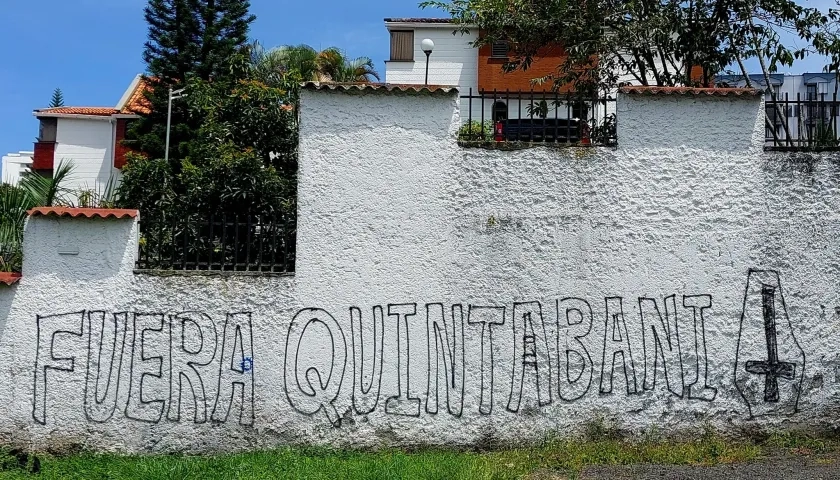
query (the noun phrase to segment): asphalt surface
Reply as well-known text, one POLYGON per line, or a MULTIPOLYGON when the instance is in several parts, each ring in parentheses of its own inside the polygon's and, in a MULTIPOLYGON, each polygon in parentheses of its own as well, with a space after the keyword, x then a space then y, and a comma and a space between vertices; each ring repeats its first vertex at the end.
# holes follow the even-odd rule
POLYGON ((831 454, 802 456, 786 455, 776 455, 750 462, 734 464, 709 466, 685 466, 639 465, 620 467, 589 467, 582 472, 578 479, 607 479, 614 480, 637 479, 699 480, 714 479, 737 480, 779 479, 790 480, 840 480, 840 451, 831 454))

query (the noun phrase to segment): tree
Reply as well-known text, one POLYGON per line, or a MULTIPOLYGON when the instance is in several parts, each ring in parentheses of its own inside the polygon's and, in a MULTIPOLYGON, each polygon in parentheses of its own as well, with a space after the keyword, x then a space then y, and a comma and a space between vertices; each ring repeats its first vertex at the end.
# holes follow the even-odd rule
POLYGON ((196 76, 201 79, 220 78, 228 75, 224 68, 227 61, 235 54, 239 53, 247 44, 250 25, 257 17, 249 13, 250 0, 198 0, 198 14, 201 19, 201 37, 200 54, 195 72, 196 76))
POLYGON ((316 67, 319 77, 319 81, 332 82, 370 83, 373 79, 379 80, 380 78, 371 59, 367 57, 361 57, 354 59, 350 59, 339 48, 331 47, 320 52, 316 60, 316 67))
POLYGON ((357 82, 364 83, 381 79, 372 60, 366 56, 350 60, 338 47, 330 47, 319 52, 307 45, 282 46, 267 50, 257 42, 250 46, 251 58, 251 70, 253 77, 271 85, 285 88, 292 84, 308 81, 325 82, 357 82))
POLYGON ((248 77, 249 65, 247 56, 238 54, 227 60, 224 68, 234 73, 230 78, 210 81, 192 77, 185 86, 187 96, 182 100, 189 121, 197 125, 191 141, 182 143, 187 153, 176 169, 174 164, 141 156, 132 156, 124 169, 118 196, 120 205, 129 208, 140 208, 148 222, 155 224, 168 224, 176 215, 179 219, 215 215, 294 215, 297 161, 297 126, 292 109, 288 103, 288 92, 248 77))
POLYGON ((50 104, 50 108, 56 108, 64 106, 64 99, 63 94, 60 88, 56 88, 53 93, 50 104))
POLYGON ((189 157, 194 164, 199 165, 206 159, 219 157, 219 149, 235 148, 241 151, 249 151, 262 162, 264 166, 274 168, 288 178, 293 178, 297 171, 297 125, 295 112, 290 102, 290 95, 288 90, 266 84, 258 79, 245 78, 240 80, 217 81, 209 82, 196 79, 191 80, 186 87, 188 95, 185 100, 191 119, 201 122, 196 134, 196 140, 190 144, 189 157))
POLYGON ((422 6, 442 8, 452 16, 461 31, 476 27, 481 33, 476 46, 503 40, 511 44, 511 59, 505 68, 527 70, 541 46, 562 44, 569 54, 554 74, 535 79, 537 83, 551 81, 556 86, 571 84, 582 91, 611 89, 624 82, 660 86, 693 85, 712 86, 715 75, 736 63, 745 76, 744 60, 756 57, 766 77, 782 65, 789 65, 809 52, 807 47, 788 47, 781 40, 780 32, 791 32, 806 40, 813 36, 812 30, 827 21, 817 10, 800 6, 791 0, 600 0, 576 3, 565 0, 454 0, 423 2, 422 6))
MULTIPOLYGON (((146 93, 151 111, 134 124, 129 133, 129 138, 134 140, 138 149, 154 158, 164 157, 169 89, 181 89, 190 78, 209 79, 224 79, 231 76, 231 72, 225 68, 225 62, 246 47, 248 30, 255 17, 247 13, 251 2, 247 0, 149 0, 144 12, 149 27, 143 57, 147 67, 147 79, 153 87, 146 93)), ((170 154, 174 168, 178 169, 178 163, 189 152, 186 144, 193 139, 198 126, 195 122, 190 122, 183 102, 174 102, 172 113, 171 144, 170 154)))
POLYGON ((23 176, 17 186, 9 185, 0 185, 0 271, 7 272, 20 272, 22 265, 22 251, 23 231, 27 216, 27 211, 35 207, 64 205, 69 203, 67 196, 69 192, 63 185, 67 178, 71 176, 74 168, 72 162, 60 162, 53 175, 48 177, 35 173, 28 173, 23 176))

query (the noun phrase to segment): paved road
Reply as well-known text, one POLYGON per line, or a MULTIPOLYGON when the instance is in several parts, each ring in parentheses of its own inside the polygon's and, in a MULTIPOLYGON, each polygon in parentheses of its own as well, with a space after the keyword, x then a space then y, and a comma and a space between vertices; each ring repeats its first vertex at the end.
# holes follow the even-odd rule
POLYGON ((711 466, 674 466, 642 465, 623 467, 591 467, 584 470, 579 479, 598 479, 623 480, 627 479, 700 480, 714 479, 737 480, 781 479, 786 480, 840 480, 840 453, 832 453, 827 455, 797 456, 788 455, 771 457, 752 462, 738 464, 711 466))

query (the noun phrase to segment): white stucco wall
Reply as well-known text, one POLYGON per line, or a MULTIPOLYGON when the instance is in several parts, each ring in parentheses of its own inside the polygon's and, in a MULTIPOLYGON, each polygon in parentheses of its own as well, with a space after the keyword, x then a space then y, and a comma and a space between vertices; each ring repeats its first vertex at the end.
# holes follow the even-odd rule
POLYGON ((56 136, 56 147, 54 157, 54 164, 56 168, 61 161, 72 161, 75 167, 72 175, 64 185, 72 191, 91 190, 95 192, 102 193, 113 175, 115 183, 119 180, 120 170, 113 167, 113 147, 115 143, 114 130, 114 123, 108 118, 91 118, 91 119, 79 118, 59 118, 56 136))
POLYGON ((837 214, 840 203, 837 156, 764 155, 760 97, 622 97, 618 149, 536 149, 516 151, 461 149, 454 140, 459 118, 457 94, 303 91, 297 264, 295 277, 154 276, 132 272, 137 228, 133 220, 31 218, 26 231, 24 278, 18 286, 0 291, 0 311, 9 310, 0 334, 0 440, 39 449, 77 446, 114 451, 227 451, 290 444, 321 444, 358 447, 539 442, 549 434, 570 435, 598 417, 630 433, 700 431, 708 425, 734 433, 758 429, 834 426, 840 392, 840 356, 834 342, 839 322, 837 214), (774 372, 776 382, 764 383, 767 371, 774 372), (724 116, 725 124, 702 120, 724 116))

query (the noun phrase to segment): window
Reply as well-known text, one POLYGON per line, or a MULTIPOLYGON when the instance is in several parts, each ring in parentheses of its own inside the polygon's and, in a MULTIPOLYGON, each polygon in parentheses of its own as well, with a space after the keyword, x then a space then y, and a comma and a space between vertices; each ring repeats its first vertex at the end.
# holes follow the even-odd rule
POLYGON ((391 31, 391 48, 390 61, 414 61, 414 31, 409 30, 407 31, 391 31))
POLYGON ((40 142, 56 142, 57 126, 57 118, 40 118, 40 124, 38 140, 40 142))
POLYGON ((817 84, 807 84, 806 87, 806 100, 810 101, 814 101, 817 100, 818 91, 817 88, 817 84))
POLYGON ((508 119, 508 106, 502 101, 496 101, 492 107, 493 111, 493 117, 494 121, 504 121, 508 119))
POLYGON ((492 43, 491 50, 491 58, 508 58, 508 54, 510 49, 508 41, 497 41, 492 43))

